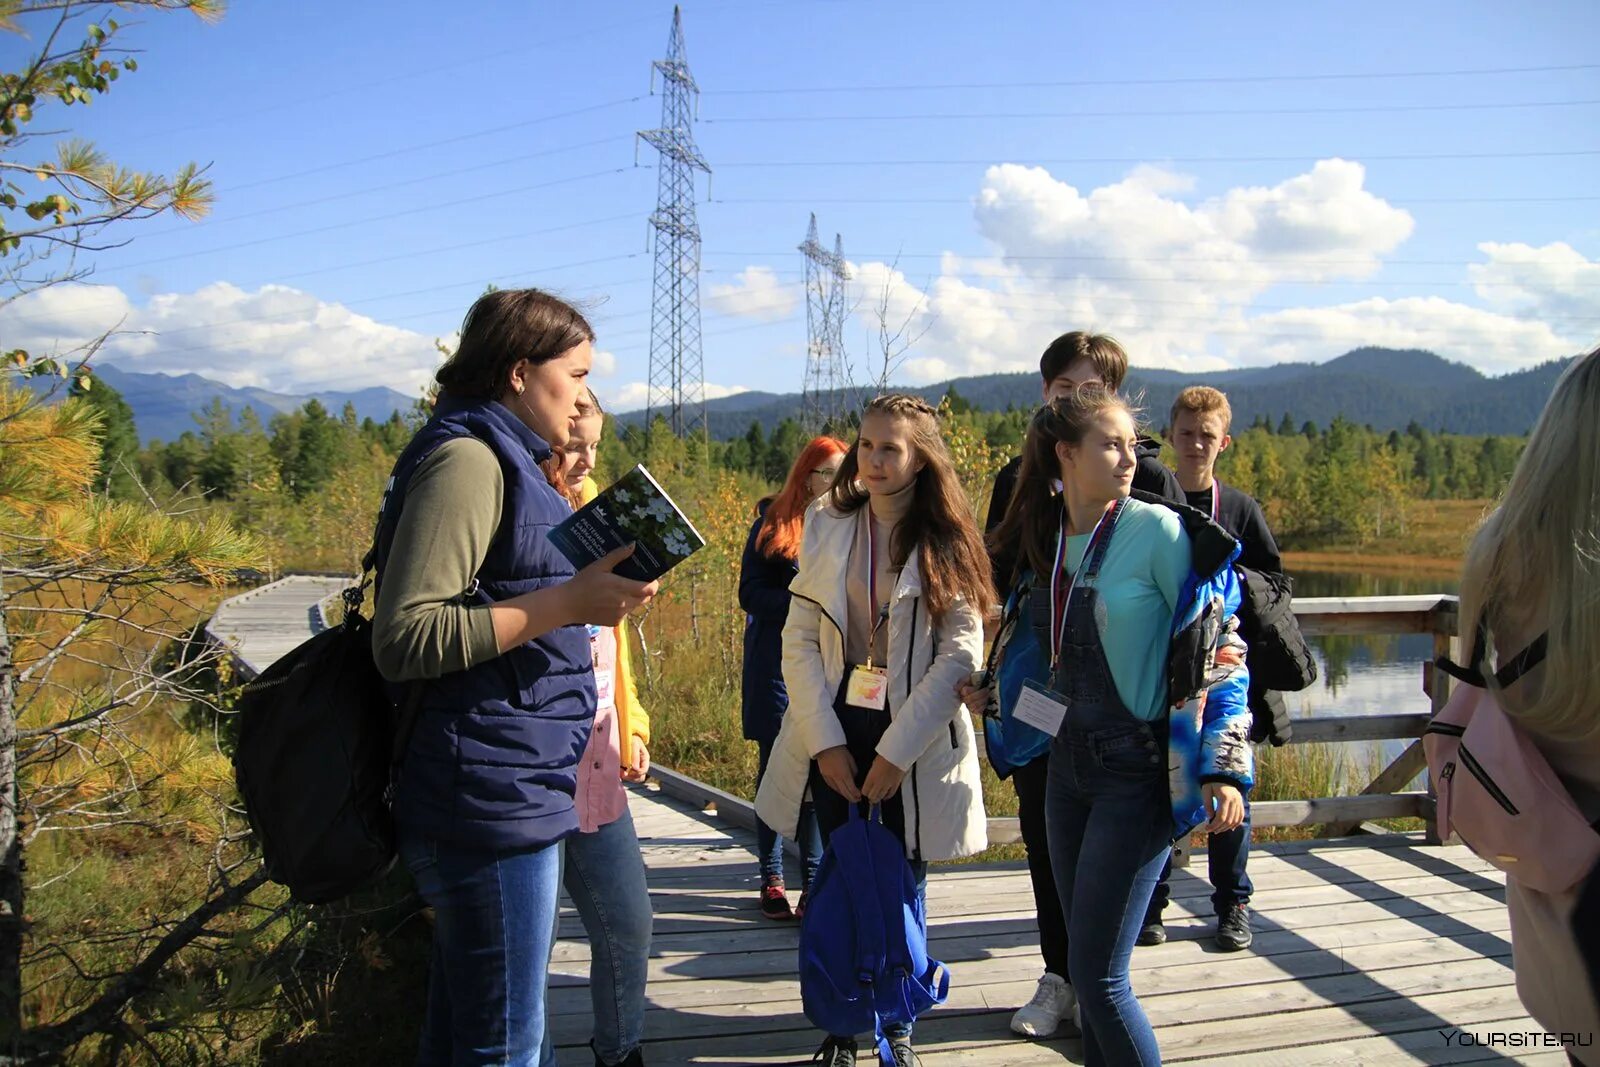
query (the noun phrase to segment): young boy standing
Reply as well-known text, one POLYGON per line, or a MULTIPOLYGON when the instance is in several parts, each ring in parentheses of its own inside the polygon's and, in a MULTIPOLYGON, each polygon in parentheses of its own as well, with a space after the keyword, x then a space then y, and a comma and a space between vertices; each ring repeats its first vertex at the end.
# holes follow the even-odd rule
MULTIPOLYGON (((1032 999, 1015 1013, 1010 1024, 1013 1033, 1030 1037, 1047 1037, 1054 1033, 1062 1020, 1070 1018, 1077 999, 1069 982, 1067 931, 1048 852, 1044 815, 1048 760, 1047 753, 1014 769, 1011 779, 1019 800, 1019 823, 1027 855, 1045 969, 1032 999)), ((1058 336, 1044 351, 1040 363, 1042 402, 1069 395, 1082 385, 1095 383, 1114 393, 1120 389, 1128 371, 1128 357, 1118 342, 1109 336, 1077 331, 1058 336)), ((1133 486, 1179 502, 1183 499, 1174 475, 1159 461, 1159 443, 1141 439, 1133 486)), ((1021 459, 1019 455, 997 474, 984 531, 988 535, 999 525, 1014 490, 1021 459)), ((1003 601, 1011 588, 1018 560, 1018 546, 989 544, 996 587, 1003 601)))
MULTIPOLYGON (((1177 480, 1188 504, 1203 511, 1241 543, 1241 553, 1236 564, 1259 572, 1282 572, 1281 555, 1258 502, 1248 494, 1217 481, 1214 468, 1219 455, 1231 445, 1231 408, 1224 393, 1211 387, 1193 386, 1181 391, 1170 413, 1170 439, 1176 451, 1177 480)), ((1225 951, 1240 951, 1252 942, 1247 910, 1253 887, 1246 870, 1250 829, 1250 804, 1246 797, 1244 823, 1235 830, 1210 836, 1208 848, 1209 874, 1214 890, 1212 900, 1218 920, 1217 945, 1225 951)), ((1137 944, 1154 946, 1167 940, 1161 916, 1170 895, 1169 880, 1171 868, 1170 858, 1151 900, 1137 944)), ((1251 686, 1251 710, 1263 725, 1273 718, 1268 694, 1251 686)), ((1260 739, 1259 731, 1253 731, 1253 739, 1260 739)))

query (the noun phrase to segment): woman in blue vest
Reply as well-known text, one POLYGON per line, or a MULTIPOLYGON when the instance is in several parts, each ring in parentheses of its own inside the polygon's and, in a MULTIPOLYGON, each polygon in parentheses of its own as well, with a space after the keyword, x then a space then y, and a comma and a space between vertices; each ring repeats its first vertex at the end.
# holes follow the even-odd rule
POLYGON ((1040 578, 1031 601, 1031 623, 1050 659, 1049 685, 1026 686, 1012 713, 1052 736, 1045 801, 1048 848, 1067 929, 1069 979, 1077 997, 1088 1067, 1156 1067, 1161 1060, 1154 1033, 1129 984, 1129 960, 1170 842, 1202 823, 1212 833, 1228 831, 1243 821, 1242 795, 1252 784, 1242 645, 1233 635, 1240 591, 1231 566, 1238 544, 1201 511, 1130 489, 1138 460, 1136 426, 1128 402, 1104 389, 1084 387, 1039 409, 1028 430, 1017 486, 995 539, 1019 546, 1025 565, 1040 578))
POLYGON ((373 657, 399 700, 420 701, 415 728, 399 775, 394 804, 400 851, 435 919, 428 1003, 418 1062, 425 1065, 536 1064, 545 1027, 545 990, 560 878, 558 842, 580 826, 574 802, 577 766, 595 714, 596 695, 587 624, 613 626, 657 590, 610 573, 628 550, 620 551, 577 573, 548 540, 548 530, 572 512, 538 466, 566 442, 592 362, 593 329, 575 308, 540 290, 508 290, 486 294, 467 312, 458 349, 436 373, 440 394, 433 413, 398 459, 380 513, 373 657))

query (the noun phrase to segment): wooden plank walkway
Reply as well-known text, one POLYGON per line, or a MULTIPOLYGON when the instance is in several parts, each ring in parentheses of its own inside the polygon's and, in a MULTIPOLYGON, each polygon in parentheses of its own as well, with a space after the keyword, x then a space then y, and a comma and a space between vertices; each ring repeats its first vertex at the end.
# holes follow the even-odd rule
POLYGON ((240 669, 252 678, 319 630, 320 624, 317 608, 321 600, 353 584, 350 578, 304 575, 292 575, 223 601, 206 627, 209 637, 220 644, 233 647, 240 669))
MULTIPOLYGON (((1418 834, 1258 847, 1250 860, 1256 890, 1253 949, 1232 955, 1215 951, 1203 857, 1174 876, 1167 945, 1136 950, 1134 984, 1154 1024, 1166 1062, 1253 1067, 1348 1064, 1487 1063, 1566 1064, 1565 1053, 1450 1043, 1447 1034, 1538 1033, 1514 994, 1503 876, 1461 847, 1424 847, 1418 834)), ((759 917, 753 837, 651 787, 634 789, 631 805, 645 854, 656 923, 649 978, 645 1057, 650 1065, 808 1063, 820 1037, 802 1016, 795 973, 798 924, 774 924, 759 917)), ((1011 1011, 1031 995, 1040 969, 1027 870, 1015 864, 935 867, 928 891, 933 948, 953 969, 951 1000, 918 1024, 917 1047, 928 1067, 1083 1063, 1081 1042, 1074 1037, 1036 1043, 1014 1038, 1006 1029, 1011 1011)), ((587 987, 588 947, 577 914, 564 905, 552 977, 551 1007, 560 1063, 588 1067, 591 1010, 587 987)))

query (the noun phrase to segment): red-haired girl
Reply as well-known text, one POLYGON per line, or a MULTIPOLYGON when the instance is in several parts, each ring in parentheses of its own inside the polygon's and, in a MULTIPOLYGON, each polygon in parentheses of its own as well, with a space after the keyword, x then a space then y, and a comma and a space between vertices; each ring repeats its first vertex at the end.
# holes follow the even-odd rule
MULTIPOLYGON (((759 744, 758 787, 789 702, 781 667, 783 630, 790 606, 789 587, 797 571, 804 515, 809 505, 830 488, 848 445, 832 437, 817 437, 799 454, 780 493, 761 502, 743 554, 738 599, 747 616, 744 644, 742 711, 744 737, 759 744)), ((822 845, 814 815, 807 804, 797 829, 804 877, 798 912, 790 909, 784 884, 783 839, 758 819, 758 840, 761 870, 760 902, 763 915, 774 920, 795 919, 803 912, 806 888, 820 861, 822 845)))

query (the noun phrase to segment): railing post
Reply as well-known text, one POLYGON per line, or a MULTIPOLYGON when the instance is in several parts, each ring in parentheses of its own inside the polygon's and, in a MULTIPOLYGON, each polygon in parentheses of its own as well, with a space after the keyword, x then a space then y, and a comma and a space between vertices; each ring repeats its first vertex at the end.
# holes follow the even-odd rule
MULTIPOLYGON (((1457 603, 1454 599, 1441 602, 1431 614, 1434 637, 1434 659, 1442 657, 1456 658, 1457 634, 1459 624, 1457 603)), ((1432 714, 1437 715, 1448 701, 1451 689, 1450 675, 1435 669, 1431 661, 1424 665, 1424 689, 1430 698, 1432 714)), ((1427 782, 1428 804, 1424 815, 1426 844, 1437 845, 1445 844, 1439 833, 1435 811, 1436 796, 1431 775, 1427 782)))

